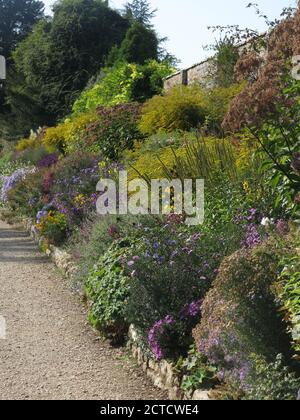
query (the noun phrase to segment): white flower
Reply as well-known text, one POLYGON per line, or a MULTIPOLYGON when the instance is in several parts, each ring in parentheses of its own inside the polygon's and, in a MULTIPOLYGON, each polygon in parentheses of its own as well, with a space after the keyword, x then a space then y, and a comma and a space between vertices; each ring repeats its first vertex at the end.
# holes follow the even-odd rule
POLYGON ((274 219, 271 219, 266 217, 262 219, 261 225, 265 227, 269 227, 270 225, 274 224, 274 219))

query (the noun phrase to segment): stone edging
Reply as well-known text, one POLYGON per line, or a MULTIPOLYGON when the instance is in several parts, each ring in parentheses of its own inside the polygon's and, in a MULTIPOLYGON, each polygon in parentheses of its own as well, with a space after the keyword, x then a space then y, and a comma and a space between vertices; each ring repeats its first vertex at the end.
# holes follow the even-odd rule
POLYGON ((175 371, 173 364, 168 362, 167 360, 157 361, 146 354, 139 345, 140 339, 139 341, 138 335, 133 326, 131 324, 129 331, 129 340, 128 344, 133 356, 146 374, 148 378, 150 378, 154 385, 160 389, 167 391, 170 400, 196 400, 198 401, 211 400, 210 395, 209 397, 210 390, 199 390, 189 393, 185 393, 181 388, 180 378, 175 371))

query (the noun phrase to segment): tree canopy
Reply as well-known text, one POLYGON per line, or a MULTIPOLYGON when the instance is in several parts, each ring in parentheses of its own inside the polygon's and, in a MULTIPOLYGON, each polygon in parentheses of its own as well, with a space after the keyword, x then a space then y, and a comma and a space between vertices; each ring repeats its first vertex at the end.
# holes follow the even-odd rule
POLYGON ((33 118, 29 119, 27 113, 34 109, 34 121, 38 125, 49 124, 68 113, 75 99, 84 88, 91 77, 103 66, 106 56, 114 45, 120 45, 129 26, 128 22, 117 12, 108 7, 107 1, 97 0, 59 0, 53 7, 53 17, 44 19, 35 25, 31 34, 19 44, 13 55, 14 67, 8 79, 8 101, 13 112, 17 112, 19 118, 23 118, 25 126, 31 122, 33 118))
POLYGON ((152 10, 148 0, 133 0, 126 3, 123 13, 128 20, 137 22, 148 28, 152 28, 152 20, 155 16, 157 10, 152 10))
POLYGON ((0 54, 8 58, 11 52, 17 45, 30 31, 32 27, 37 21, 43 17, 44 13, 44 5, 42 1, 34 0, 0 0, 0 54))

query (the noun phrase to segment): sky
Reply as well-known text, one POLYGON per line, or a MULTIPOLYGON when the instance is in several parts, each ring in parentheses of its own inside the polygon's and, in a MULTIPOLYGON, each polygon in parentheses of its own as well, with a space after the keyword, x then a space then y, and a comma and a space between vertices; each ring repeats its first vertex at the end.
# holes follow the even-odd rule
MULTIPOLYGON (((161 37, 169 37, 165 46, 169 52, 176 56, 180 61, 179 67, 184 68, 188 67, 203 60, 211 54, 202 47, 212 44, 216 36, 208 28, 208 26, 227 25, 239 24, 242 27, 246 27, 264 32, 266 28, 264 21, 255 14, 254 10, 245 8, 251 0, 150 0, 153 9, 158 9, 156 17, 153 22, 157 31, 161 37)), ((261 11, 265 14, 272 20, 280 16, 282 9, 286 7, 295 6, 297 0, 254 0, 251 1, 258 4, 261 11)), ((109 0, 110 6, 119 10, 126 1, 126 0, 109 0)), ((47 12, 50 12, 50 7, 54 0, 43 0, 47 7, 47 12)))

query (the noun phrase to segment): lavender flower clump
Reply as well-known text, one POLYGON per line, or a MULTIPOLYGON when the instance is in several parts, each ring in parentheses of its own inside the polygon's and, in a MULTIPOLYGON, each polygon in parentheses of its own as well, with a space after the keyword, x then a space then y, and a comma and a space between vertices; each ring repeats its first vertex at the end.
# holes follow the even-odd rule
POLYGON ((175 319, 171 316, 169 315, 155 323, 153 327, 150 330, 148 334, 148 342, 151 350, 156 359, 159 360, 163 359, 165 356, 165 351, 162 346, 161 343, 161 338, 165 332, 165 328, 175 323, 175 319))
POLYGON ((255 224, 252 223, 246 227, 246 232, 245 237, 241 243, 242 247, 247 248, 253 248, 256 246, 257 246, 262 243, 262 239, 260 234, 255 224))
POLYGON ((40 168, 46 168, 50 167, 58 162, 58 155, 55 153, 54 153, 46 156, 37 163, 37 166, 40 168))
POLYGON ((39 224, 42 220, 43 219, 48 215, 48 212, 46 210, 42 210, 38 212, 36 216, 36 223, 39 224))
POLYGON ((180 314, 180 318, 184 319, 189 318, 193 318, 198 316, 201 312, 201 308, 203 301, 204 300, 197 300, 199 301, 194 301, 184 307, 180 314))
POLYGON ((24 179, 28 174, 33 173, 35 172, 35 168, 20 168, 13 172, 12 175, 8 176, 1 177, 2 185, 1 191, 0 194, 0 200, 5 204, 8 200, 8 195, 11 190, 15 187, 18 182, 24 179))

